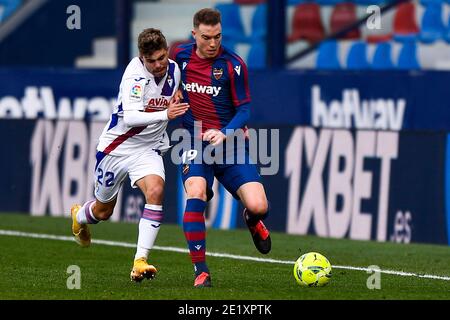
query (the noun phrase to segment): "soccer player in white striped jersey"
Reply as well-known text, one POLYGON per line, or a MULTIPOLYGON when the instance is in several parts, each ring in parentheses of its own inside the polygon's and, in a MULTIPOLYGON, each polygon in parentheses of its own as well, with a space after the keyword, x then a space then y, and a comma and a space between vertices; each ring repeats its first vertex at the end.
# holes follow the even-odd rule
POLYGON ((158 270, 148 262, 148 256, 157 236, 163 216, 163 197, 165 174, 162 156, 169 147, 169 141, 166 131, 168 121, 183 115, 190 105, 180 102, 177 92, 180 80, 180 71, 176 63, 168 58, 168 47, 165 37, 159 30, 151 28, 143 31, 138 38, 139 56, 131 60, 122 77, 117 104, 109 121, 101 134, 97 148, 95 172, 95 198, 82 205, 75 205, 71 207, 72 231, 78 243, 84 248, 90 245, 91 237, 88 225, 109 219, 115 207, 117 195, 127 175, 130 177, 132 188, 139 187, 145 196, 146 202, 139 224, 137 248, 130 277, 132 281, 141 282, 144 278, 152 279, 158 270))

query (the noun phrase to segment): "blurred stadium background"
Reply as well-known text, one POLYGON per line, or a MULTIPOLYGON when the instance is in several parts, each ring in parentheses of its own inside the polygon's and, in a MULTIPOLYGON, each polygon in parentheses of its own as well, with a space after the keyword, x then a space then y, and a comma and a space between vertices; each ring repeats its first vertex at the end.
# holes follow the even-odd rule
MULTIPOLYGON (((251 127, 280 131, 271 139, 279 139, 279 147, 269 148, 269 157, 259 159, 261 166, 276 168, 276 174, 263 176, 271 206, 271 214, 266 223, 272 230, 293 235, 314 235, 320 237, 402 243, 450 244, 450 20, 450 0, 393 1, 373 0, 234 0, 163 0, 157 1, 107 0, 0 0, 0 119, 2 179, 0 185, 0 212, 40 216, 68 217, 71 205, 92 198, 94 155, 98 136, 109 118, 123 71, 130 59, 137 54, 136 40, 139 33, 146 27, 161 28, 172 49, 176 44, 190 41, 193 13, 204 7, 216 7, 222 12, 223 44, 235 50, 248 64, 252 99, 251 127)), ((209 228, 226 229, 245 228, 240 215, 240 205, 219 186, 215 186, 216 197, 208 204, 207 223, 209 228)), ((165 223, 180 223, 184 204, 178 169, 166 156, 165 223)), ((145 201, 139 192, 124 184, 112 221, 138 222, 145 201)))

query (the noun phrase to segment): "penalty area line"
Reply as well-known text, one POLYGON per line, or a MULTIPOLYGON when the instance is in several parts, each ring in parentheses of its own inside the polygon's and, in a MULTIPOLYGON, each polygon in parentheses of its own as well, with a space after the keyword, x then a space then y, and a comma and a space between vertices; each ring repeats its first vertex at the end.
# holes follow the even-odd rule
MULTIPOLYGON (((392 275, 414 277, 446 281, 450 281, 450 276, 442 276, 426 274, 420 274, 409 272, 358 267, 336 265, 332 265, 332 269, 341 269, 357 271, 363 271, 369 273, 378 272, 392 275)), ((28 238, 44 239, 49 240, 68 241, 75 242, 74 238, 70 236, 61 236, 46 234, 32 233, 0 229, 0 235, 9 236, 14 236, 28 238)), ((279 264, 288 264, 293 265, 295 261, 282 260, 238 255, 209 252, 205 255, 215 257, 239 260, 279 264)), ((136 244, 116 241, 94 239, 91 243, 102 245, 119 247, 136 248, 136 244)), ((189 253, 189 250, 183 248, 160 246, 154 246, 153 249, 157 250, 181 253, 189 253)))

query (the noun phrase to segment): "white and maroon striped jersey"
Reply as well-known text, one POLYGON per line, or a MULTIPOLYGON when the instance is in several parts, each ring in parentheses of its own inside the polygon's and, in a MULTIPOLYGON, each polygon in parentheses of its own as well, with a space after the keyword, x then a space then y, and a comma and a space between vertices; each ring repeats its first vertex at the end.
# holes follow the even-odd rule
POLYGON ((99 139, 97 150, 106 154, 118 156, 131 155, 137 150, 143 148, 151 148, 163 151, 169 147, 169 140, 166 131, 168 120, 163 120, 146 126, 134 127, 130 127, 125 124, 123 120, 123 112, 129 110, 134 110, 148 112, 153 112, 162 111, 166 109, 171 99, 176 92, 178 88, 180 80, 180 71, 176 63, 169 59, 168 69, 166 75, 161 78, 156 78, 148 71, 139 57, 135 57, 128 65, 124 73, 121 81, 117 103, 113 110, 110 120, 104 129, 99 139))

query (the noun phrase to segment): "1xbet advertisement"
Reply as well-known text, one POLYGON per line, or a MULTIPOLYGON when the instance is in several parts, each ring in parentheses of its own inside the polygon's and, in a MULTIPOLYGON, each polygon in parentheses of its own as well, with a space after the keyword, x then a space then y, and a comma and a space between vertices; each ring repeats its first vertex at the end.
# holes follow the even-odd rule
MULTIPOLYGON (((413 78, 401 73, 355 74, 341 73, 330 81, 325 73, 286 73, 250 76, 252 99, 252 117, 249 126, 251 155, 258 165, 270 204, 270 211, 266 223, 270 229, 295 234, 313 234, 324 237, 401 242, 449 243, 449 220, 447 210, 450 181, 448 137, 450 113, 439 97, 444 92, 445 74, 422 73, 413 78), (285 103, 297 105, 297 112, 283 113, 285 103), (386 92, 387 82, 399 87, 394 96, 386 92), (433 112, 424 113, 423 104, 433 105, 433 112), (292 99, 287 102, 281 99, 288 90, 292 99)), ((120 72, 66 71, 16 72, 1 70, 0 75, 0 133, 3 137, 0 146, 4 152, 0 160, 3 169, 0 197, 0 211, 29 213, 35 215, 69 216, 70 205, 92 199, 95 180, 95 153, 99 135, 108 121, 116 99, 120 72), (80 85, 95 81, 94 87, 80 85)), ((226 229, 244 227, 241 214, 242 206, 217 182, 213 186, 215 197, 207 204, 207 227, 226 229)), ((174 163, 176 156, 169 151, 164 157, 166 175, 165 222, 180 223, 185 203, 180 166, 174 163)), ((131 188, 128 179, 123 184, 112 220, 138 221, 145 201, 139 190, 131 188)), ((169 136, 173 139, 179 127, 172 123, 169 127, 169 136)))

